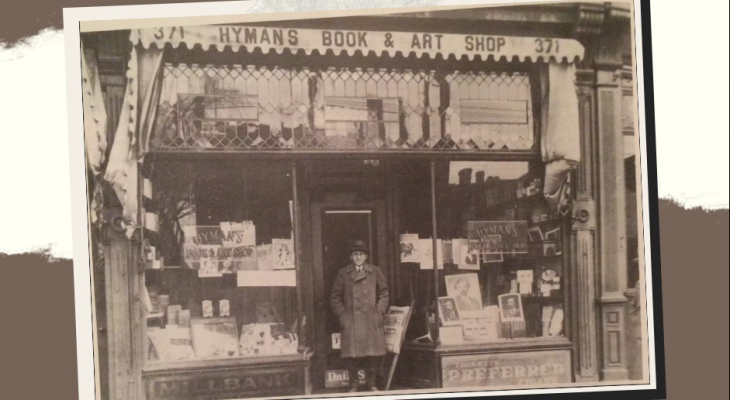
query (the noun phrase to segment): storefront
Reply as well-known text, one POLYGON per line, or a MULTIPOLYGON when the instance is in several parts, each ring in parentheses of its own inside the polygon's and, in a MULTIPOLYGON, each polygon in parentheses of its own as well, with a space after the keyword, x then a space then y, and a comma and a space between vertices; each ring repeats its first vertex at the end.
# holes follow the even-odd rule
MULTIPOLYGON (((370 248, 370 260, 386 274, 392 306, 413 306, 390 387, 416 388, 535 387, 546 384, 619 379, 626 370, 622 343, 625 266, 598 267, 597 260, 622 262, 609 246, 624 246, 613 236, 619 224, 613 204, 595 210, 599 183, 619 171, 594 158, 621 153, 620 103, 605 96, 622 89, 604 79, 592 52, 580 34, 564 32, 564 25, 581 25, 564 8, 549 9, 566 21, 552 25, 529 21, 519 34, 505 22, 472 22, 456 28, 444 22, 460 14, 428 15, 237 25, 168 27, 132 31, 124 99, 105 175, 122 203, 115 221, 113 206, 105 217, 112 223, 106 238, 106 291, 109 338, 109 388, 112 398, 180 399, 290 396, 338 390, 345 380, 337 343, 339 326, 329 307, 329 294, 337 271, 348 263, 347 247, 354 239, 364 240, 370 248)), ((587 10, 605 17, 612 9, 602 5, 587 10)), ((383 364, 381 388, 386 384, 390 365, 383 364)), ((515 19, 519 11, 502 10, 515 19)))

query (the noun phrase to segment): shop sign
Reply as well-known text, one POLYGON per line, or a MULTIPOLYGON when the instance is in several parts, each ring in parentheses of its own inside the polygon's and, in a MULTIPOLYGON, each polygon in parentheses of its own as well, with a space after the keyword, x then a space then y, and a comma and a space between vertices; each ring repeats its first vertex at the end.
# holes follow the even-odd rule
POLYGON ((509 386, 530 386, 548 384, 571 383, 570 366, 570 352, 562 351, 545 351, 459 356, 443 357, 442 362, 443 388, 462 387, 509 386))
POLYGON ((222 223, 218 226, 183 226, 184 235, 183 256, 184 261, 189 267, 204 270, 212 275, 248 269, 257 269, 255 241, 255 227, 251 221, 240 223, 222 223))
POLYGON ((505 254, 524 254, 528 253, 529 245, 529 241, 527 221, 470 221, 467 223, 468 239, 479 241, 482 254, 486 255, 505 254), (494 240, 496 236, 499 240, 494 240))
POLYGON ((151 400, 226 399, 232 399, 259 395, 267 397, 285 395, 304 394, 303 375, 301 371, 262 371, 250 371, 228 372, 205 377, 193 376, 156 377, 150 378, 147 384, 147 398, 151 400))
POLYGON ((280 53, 286 48, 292 51, 303 50, 309 55, 314 49, 323 54, 329 50, 339 55, 343 50, 352 55, 356 50, 366 54, 371 51, 378 55, 387 52, 391 57, 400 52, 405 55, 415 52, 419 56, 427 53, 432 57, 438 54, 445 56, 452 54, 458 57, 465 55, 471 60, 477 55, 484 59, 492 55, 495 59, 518 57, 521 62, 529 57, 533 62, 541 58, 545 60, 553 58, 559 61, 573 62, 577 58, 583 58, 584 47, 577 40, 540 37, 518 37, 499 35, 458 34, 419 32, 405 32, 358 30, 357 31, 234 26, 218 25, 214 26, 175 26, 133 30, 131 38, 132 43, 140 43, 146 48, 153 44, 162 49, 167 42, 176 48, 183 42, 190 48, 200 44, 205 51, 214 45, 220 52, 227 46, 231 46, 237 52, 242 46, 249 50, 260 47, 265 53, 272 49, 280 53))
MULTIPOLYGON (((325 372, 325 388, 336 388, 347 387, 349 384, 349 378, 347 370, 343 369, 330 369, 325 372)), ((358 376, 360 385, 364 385, 366 382, 366 375, 365 370, 358 370, 358 376)))

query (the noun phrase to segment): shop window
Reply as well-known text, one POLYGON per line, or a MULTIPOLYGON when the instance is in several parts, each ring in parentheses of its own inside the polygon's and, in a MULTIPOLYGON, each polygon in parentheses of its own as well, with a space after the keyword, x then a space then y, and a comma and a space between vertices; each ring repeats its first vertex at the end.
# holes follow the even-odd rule
POLYGON ((296 268, 292 238, 292 219, 290 205, 292 186, 290 171, 287 166, 277 162, 216 163, 169 161, 155 162, 152 174, 153 198, 160 221, 159 243, 163 266, 145 271, 146 288, 151 309, 147 320, 148 363, 163 363, 169 361, 276 356, 298 353, 296 268))
MULTIPOLYGON (((398 285, 406 300, 415 300, 418 308, 406 338, 411 341, 429 342, 428 335, 438 328, 441 344, 504 342, 519 339, 545 339, 565 337, 566 322, 564 284, 569 272, 564 268, 566 220, 552 213, 540 191, 543 168, 539 162, 445 162, 435 164, 436 194, 436 257, 438 302, 434 303, 433 231, 430 203, 430 179, 428 165, 403 174, 399 177, 401 218, 398 225, 401 236, 401 262, 407 253, 419 255, 401 264, 403 273, 398 285)), ((407 170, 405 161, 395 170, 407 170)))
POLYGON ((446 133, 459 145, 470 148, 496 150, 528 150, 534 147, 534 130, 532 110, 532 92, 529 75, 524 73, 492 73, 480 72, 478 73, 453 73, 446 76, 443 85, 448 87, 448 104, 444 112, 446 133))
POLYGON ((179 64, 166 64, 163 69, 160 99, 152 144, 156 148, 228 148, 247 150, 279 148, 337 150, 371 149, 428 150, 455 149, 493 151, 535 151, 534 130, 532 112, 532 95, 529 75, 521 72, 499 73, 444 73, 436 71, 331 68, 319 71, 244 66, 222 67, 179 64))

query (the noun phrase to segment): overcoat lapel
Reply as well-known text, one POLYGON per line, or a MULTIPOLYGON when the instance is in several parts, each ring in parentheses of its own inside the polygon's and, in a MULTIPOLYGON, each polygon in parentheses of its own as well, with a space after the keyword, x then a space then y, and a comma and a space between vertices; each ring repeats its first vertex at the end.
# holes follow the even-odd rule
POLYGON ((362 271, 358 272, 356 266, 353 264, 348 265, 348 269, 349 275, 353 281, 358 281, 358 280, 366 278, 367 274, 373 272, 372 266, 367 263, 363 265, 362 271))

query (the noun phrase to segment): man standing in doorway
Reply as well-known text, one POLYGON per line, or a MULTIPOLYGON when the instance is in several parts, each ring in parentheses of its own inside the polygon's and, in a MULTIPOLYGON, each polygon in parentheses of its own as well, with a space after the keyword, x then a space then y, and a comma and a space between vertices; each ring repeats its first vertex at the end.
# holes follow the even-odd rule
POLYGON ((380 359, 386 352, 384 329, 384 317, 389 307, 389 291, 385 277, 379 267, 366 262, 369 250, 363 241, 356 239, 350 249, 350 257, 352 262, 338 272, 331 293, 331 308, 339 320, 341 331, 341 356, 345 361, 348 371, 350 392, 359 391, 359 370, 363 368, 366 372, 366 383, 369 391, 377 391, 376 375, 380 359))

